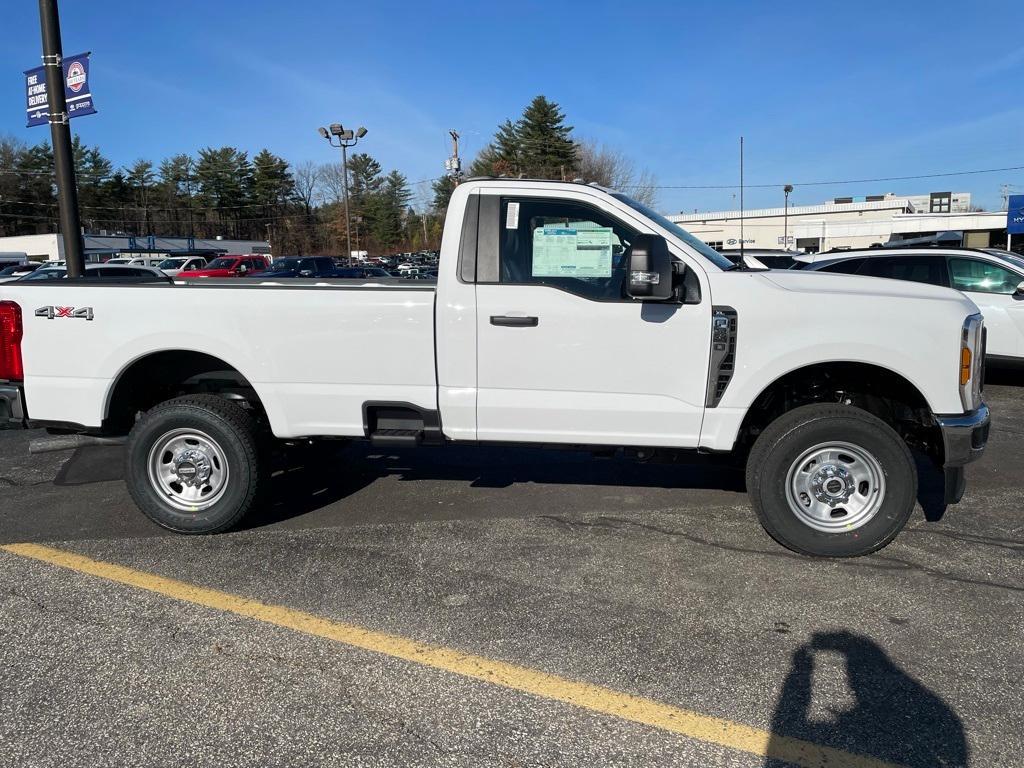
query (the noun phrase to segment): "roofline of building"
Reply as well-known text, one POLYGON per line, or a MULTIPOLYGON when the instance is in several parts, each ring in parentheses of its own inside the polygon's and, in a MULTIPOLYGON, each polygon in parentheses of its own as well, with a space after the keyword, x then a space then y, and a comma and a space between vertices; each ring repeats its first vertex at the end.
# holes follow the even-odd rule
MULTIPOLYGON (((876 201, 863 201, 848 203, 829 203, 810 206, 792 206, 787 209, 783 207, 762 209, 750 209, 742 212, 742 218, 759 218, 810 215, 830 213, 853 212, 871 210, 906 209, 911 205, 907 197, 899 197, 876 201)), ((669 214, 668 219, 677 222, 739 219, 741 214, 740 210, 669 214)))

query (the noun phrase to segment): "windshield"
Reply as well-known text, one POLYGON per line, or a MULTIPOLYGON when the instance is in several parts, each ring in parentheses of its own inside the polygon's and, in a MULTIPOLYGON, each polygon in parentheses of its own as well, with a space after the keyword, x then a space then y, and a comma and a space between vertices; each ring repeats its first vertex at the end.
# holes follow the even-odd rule
POLYGON ((236 259, 230 258, 217 258, 208 264, 208 269, 228 269, 232 267, 236 261, 236 259))
POLYGON ((988 253, 998 257, 1019 269, 1024 269, 1024 258, 1013 252, 1006 251, 995 249, 986 249, 988 253))
POLYGON ((645 205, 621 193, 614 192, 610 194, 616 199, 626 204, 685 242, 714 264, 724 270, 735 269, 735 264, 718 252, 664 216, 645 205))
POLYGON ((312 269, 313 265, 309 260, 297 258, 282 258, 274 261, 270 266, 268 271, 274 272, 293 271, 297 271, 304 268, 308 269, 312 269))
POLYGON ((36 280, 43 280, 60 278, 64 276, 66 270, 63 268, 44 268, 31 273, 20 279, 27 281, 36 280))
POLYGON ((185 259, 175 259, 167 259, 161 262, 157 267, 162 270, 179 269, 183 267, 185 263, 185 259))

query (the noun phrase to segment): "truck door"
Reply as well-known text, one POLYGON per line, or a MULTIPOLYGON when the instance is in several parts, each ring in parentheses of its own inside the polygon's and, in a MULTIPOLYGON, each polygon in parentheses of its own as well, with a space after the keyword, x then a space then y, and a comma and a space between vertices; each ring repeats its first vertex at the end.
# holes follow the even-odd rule
POLYGON ((697 446, 704 408, 711 322, 710 296, 698 304, 645 303, 624 297, 627 250, 640 225, 594 196, 592 203, 569 197, 486 194, 481 195, 476 271, 477 327, 477 437, 481 440, 684 447, 697 446))

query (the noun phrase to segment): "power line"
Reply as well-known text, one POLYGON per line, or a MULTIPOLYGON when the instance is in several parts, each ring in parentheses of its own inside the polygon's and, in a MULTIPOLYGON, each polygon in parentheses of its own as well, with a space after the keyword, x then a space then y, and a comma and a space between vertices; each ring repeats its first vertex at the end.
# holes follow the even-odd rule
MULTIPOLYGON (((789 183, 795 186, 816 186, 839 185, 927 179, 962 176, 1024 170, 1024 165, 1007 167, 938 173, 859 179, 773 183, 745 184, 745 188, 769 188, 782 187, 785 183, 789 183)), ((624 185, 624 189, 644 187, 652 187, 658 189, 683 189, 706 190, 737 189, 740 185, 624 185)))

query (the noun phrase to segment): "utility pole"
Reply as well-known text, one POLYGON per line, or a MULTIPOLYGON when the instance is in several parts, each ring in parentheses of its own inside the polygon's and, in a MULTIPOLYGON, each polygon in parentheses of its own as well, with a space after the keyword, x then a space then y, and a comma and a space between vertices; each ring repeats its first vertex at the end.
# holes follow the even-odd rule
POLYGON ((744 262, 744 251, 745 247, 744 240, 744 139, 742 135, 740 138, 740 260, 744 262))
POLYGON ((452 156, 447 159, 445 163, 446 170, 453 180, 457 187, 461 177, 461 162, 458 143, 461 135, 453 129, 448 132, 452 140, 452 156))
POLYGON ((1012 192, 1016 188, 1012 185, 1008 184, 1001 184, 1002 209, 1008 210, 1009 198, 1012 192))
POLYGON ((64 247, 68 278, 81 277, 84 273, 84 252, 71 136, 65 90, 62 47, 57 0, 39 0, 39 8, 43 53, 42 58, 45 74, 50 125, 55 167, 60 226, 64 247))
POLYGON ((790 184, 785 184, 784 189, 785 204, 784 211, 784 236, 783 240, 784 250, 789 251, 788 236, 788 198, 794 187, 790 184))

